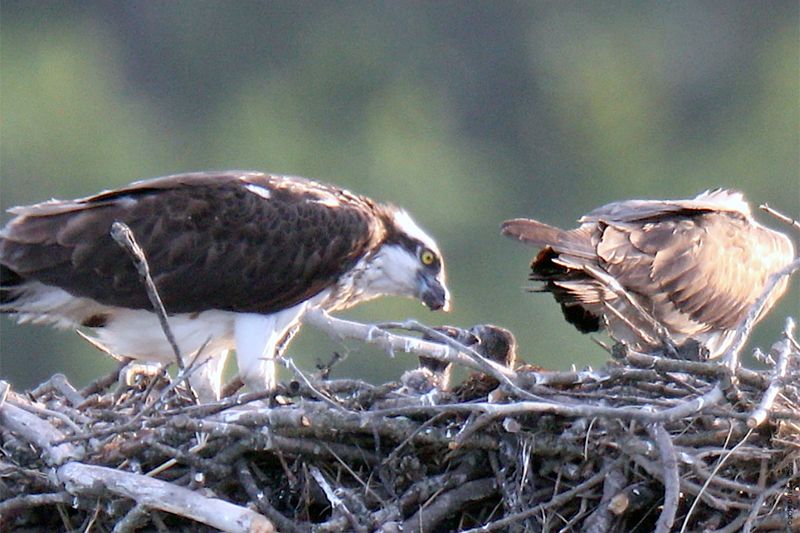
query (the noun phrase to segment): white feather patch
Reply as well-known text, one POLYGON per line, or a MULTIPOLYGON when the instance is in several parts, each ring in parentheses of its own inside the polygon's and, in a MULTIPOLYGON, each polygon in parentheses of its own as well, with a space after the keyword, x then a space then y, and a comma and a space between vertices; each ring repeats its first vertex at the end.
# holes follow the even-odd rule
POLYGON ((368 299, 384 295, 415 297, 418 291, 418 281, 417 277, 420 265, 416 255, 403 247, 396 245, 383 245, 375 256, 366 266, 362 279, 360 290, 364 296, 368 299))
POLYGON ((433 239, 425 231, 420 228, 417 224, 405 210, 397 210, 394 215, 394 221, 401 230, 409 236, 422 242, 425 246, 438 253, 439 253, 438 247, 433 239))
POLYGON ((326 196, 324 197, 320 196, 319 198, 306 200, 309 203, 313 203, 329 207, 335 208, 340 206, 339 200, 332 196, 326 196))
POLYGON ((248 184, 244 186, 248 191, 253 193, 265 199, 271 199, 271 191, 261 186, 254 184, 248 184))
MULTIPOLYGON (((118 308, 110 308, 110 316, 107 325, 93 330, 97 339, 114 354, 148 361, 167 362, 174 361, 174 355, 155 314, 149 311, 118 308)), ((233 328, 235 313, 226 311, 210 310, 195 314, 178 314, 169 317, 169 324, 182 355, 186 361, 205 344, 204 353, 216 354, 220 351, 233 348, 233 328)))

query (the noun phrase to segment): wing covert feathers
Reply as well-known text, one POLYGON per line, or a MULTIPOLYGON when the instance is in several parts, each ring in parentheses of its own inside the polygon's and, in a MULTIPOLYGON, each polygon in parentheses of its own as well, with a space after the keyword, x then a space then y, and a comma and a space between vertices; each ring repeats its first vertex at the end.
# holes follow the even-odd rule
MULTIPOLYGON (((705 344, 713 356, 720 355, 729 343, 730 333, 743 321, 752 305, 763 291, 770 275, 794 260, 794 248, 788 236, 763 226, 751 217, 749 206, 739 192, 721 189, 705 192, 690 200, 632 200, 613 203, 598 208, 581 218, 580 228, 565 231, 534 220, 514 219, 503 223, 502 233, 542 249, 532 262, 530 279, 544 283, 542 289, 550 292, 561 305, 566 319, 582 331, 590 331, 586 317, 601 319, 613 337, 641 349, 648 348, 642 336, 618 318, 620 314, 635 320, 636 314, 625 301, 598 278, 597 272, 609 274, 680 343, 692 339, 705 344)), ((767 309, 782 295, 786 287, 785 282, 768 304, 767 309)))
POLYGON ((194 312, 210 309, 241 312, 269 313, 290 307, 328 288, 383 236, 382 206, 338 188, 303 179, 242 172, 184 174, 135 183, 120 189, 77 200, 49 202, 15 209, 16 217, 0 232, 0 263, 19 278, 56 286, 75 296, 89 298, 104 304, 140 309, 151 308, 137 272, 126 253, 108 236, 111 225, 116 219, 129 225, 147 256, 153 276, 169 313, 194 312))

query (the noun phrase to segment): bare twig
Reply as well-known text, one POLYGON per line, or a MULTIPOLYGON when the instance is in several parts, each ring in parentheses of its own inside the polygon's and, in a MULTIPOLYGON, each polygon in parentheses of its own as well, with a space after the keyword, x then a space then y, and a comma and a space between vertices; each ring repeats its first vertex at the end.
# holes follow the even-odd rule
POLYGON ((304 533, 309 532, 310 528, 300 526, 287 518, 275 509, 270 503, 263 490, 258 487, 245 459, 240 459, 236 465, 237 472, 249 497, 263 514, 276 525, 279 530, 284 533, 304 533))
POLYGON ((514 370, 495 364, 480 364, 476 358, 467 355, 452 347, 449 343, 443 344, 422 340, 418 338, 398 335, 387 332, 376 325, 371 325, 335 318, 321 310, 314 309, 306 312, 303 318, 304 322, 310 324, 335 338, 342 339, 349 338, 375 345, 392 353, 397 352, 406 352, 424 356, 443 361, 455 363, 477 370, 489 373, 502 382, 515 376, 514 370))
POLYGON ((58 479, 64 483, 70 493, 77 495, 105 493, 109 492, 133 499, 138 503, 153 509, 158 509, 189 518, 227 532, 255 532, 270 533, 276 531, 272 523, 262 515, 219 499, 204 497, 199 494, 166 482, 140 475, 109 468, 70 462, 60 467, 57 472, 58 479))
POLYGON ((174 352, 177 363, 179 369, 183 370, 184 364, 180 350, 168 322, 167 313, 151 275, 149 265, 145 253, 137 241, 131 229, 124 222, 116 221, 112 224, 110 235, 115 241, 130 254, 139 273, 143 280, 147 294, 167 339, 174 352))
MULTIPOLYGON (((663 342, 674 348, 675 344, 667 329, 659 322, 646 310, 639 303, 635 297, 631 294, 612 276, 598 268, 588 265, 581 265, 581 268, 597 280, 618 297, 623 298, 653 330, 663 342)), ((636 334, 649 336, 639 328, 635 328, 636 334)))
POLYGON ((751 428, 756 428, 766 421, 776 399, 783 388, 788 368, 790 355, 798 353, 793 351, 793 347, 789 340, 794 329, 794 323, 791 318, 787 318, 785 333, 786 338, 778 342, 774 348, 776 359, 776 363, 772 373, 769 387, 762 397, 761 401, 758 406, 751 414, 747 421, 747 425, 751 428))
POLYGON ((745 443, 752 433, 754 429, 750 429, 741 440, 718 461, 709 478, 703 484, 697 499, 693 502, 686 515, 681 529, 681 533, 687 530, 689 522, 694 510, 697 506, 701 496, 707 489, 715 475, 719 471, 729 458, 733 456, 734 452, 745 443))
POLYGON ((601 417, 625 420, 637 420, 648 423, 654 423, 675 421, 685 417, 698 414, 723 400, 724 396, 719 386, 715 386, 706 394, 672 408, 656 411, 642 409, 634 407, 610 407, 577 403, 521 401, 508 404, 494 404, 485 402, 464 404, 442 404, 435 406, 421 406, 371 411, 370 416, 393 416, 434 411, 449 410, 456 412, 465 412, 486 413, 495 418, 520 415, 549 413, 572 418, 584 418, 601 417))
MULTIPOLYGON (((585 533, 607 533, 611 531, 614 517, 610 508, 610 504, 613 498, 624 488, 626 481, 626 476, 623 472, 621 465, 617 462, 615 467, 609 467, 608 473, 603 484, 603 494, 600 503, 592 513, 586 520, 584 529, 585 533)), ((606 463, 612 463, 611 459, 606 459, 606 463)))
MULTIPOLYGON (((643 341, 647 344, 652 345, 656 345, 658 340, 641 328, 617 309, 608 301, 604 299, 603 303, 606 310, 608 311, 621 321, 643 341)), ((629 301, 633 301, 632 298, 627 291, 626 292, 620 284, 619 289, 621 293, 629 296, 629 301)))
POLYGON ((437 530, 438 524, 448 516, 461 511, 466 503, 488 498, 496 491, 495 480, 490 478, 486 478, 467 482, 451 490, 439 494, 433 501, 422 508, 403 523, 402 531, 424 532, 437 530))
MULTIPOLYGON (((118 363, 117 367, 108 374, 97 379, 85 387, 79 392, 81 396, 88 399, 92 395, 104 390, 112 384, 117 382, 120 372, 126 367, 130 360, 128 359, 124 359, 118 363)), ((82 404, 77 407, 80 407, 82 404)))
POLYGON ((359 524, 358 520, 348 508, 346 504, 342 501, 317 467, 312 466, 308 469, 311 475, 317 483, 324 493, 331 507, 342 513, 348 520, 352 528, 357 531, 366 530, 359 524))
POLYGON ((30 393, 35 399, 52 390, 58 391, 66 398, 68 402, 74 406, 80 405, 85 399, 69 382, 64 374, 58 373, 39 386, 30 393))
POLYGON ((47 409, 38 405, 22 400, 12 393, 12 397, 8 397, 6 401, 11 404, 32 413, 41 415, 47 417, 51 417, 59 420, 75 432, 80 432, 81 428, 67 415, 64 413, 47 409))
POLYGON ((668 533, 672 528, 678 508, 680 487, 679 480, 678 464, 675 450, 670 436, 662 424, 657 424, 649 429, 661 456, 661 460, 664 472, 663 477, 665 494, 663 508, 656 525, 656 533, 668 533))
POLYGON ((499 530, 506 528, 529 517, 533 516, 543 510, 556 507, 572 499, 602 482, 607 474, 607 469, 604 468, 590 478, 571 489, 563 492, 555 496, 547 502, 533 507, 524 511, 490 523, 484 526, 464 531, 463 533, 480 533, 499 530))
POLYGON ((111 533, 133 533, 142 529, 143 527, 150 519, 152 512, 147 506, 141 504, 137 504, 127 512, 123 519, 116 523, 111 533))
POLYGON ((515 377, 514 372, 508 373, 508 368, 484 357, 473 349, 442 333, 422 324, 415 320, 408 320, 403 322, 398 322, 379 324, 376 326, 382 329, 390 328, 397 329, 402 329, 420 332, 441 343, 451 347, 461 354, 465 354, 476 361, 481 371, 491 375, 501 382, 513 386, 517 386, 510 378, 515 377))
POLYGON ((11 515, 24 509, 39 506, 58 504, 70 504, 74 497, 67 492, 63 491, 64 492, 37 494, 26 494, 10 498, 0 503, 0 518, 11 515))
POLYGON ((311 391, 315 394, 317 398, 336 409, 347 411, 344 407, 322 392, 315 387, 310 380, 298 367, 291 358, 282 358, 280 361, 290 369, 308 388, 311 391))
MULTIPOLYGON (((626 361, 637 367, 650 368, 662 373, 671 372, 683 373, 717 380, 730 376, 730 369, 713 361, 702 362, 660 357, 629 350, 625 354, 626 361)), ((740 382, 764 389, 768 386, 768 382, 762 373, 747 369, 740 366, 735 370, 735 376, 740 382)))
POLYGON ((751 330, 769 302, 773 293, 777 290, 781 282, 800 268, 800 257, 779 271, 771 275, 762 293, 750 309, 746 318, 736 330, 733 340, 723 356, 723 361, 727 362, 730 369, 735 370, 739 365, 739 358, 741 350, 749 337, 751 330))
MULTIPOLYGON (((741 530, 742 533, 750 533, 759 514, 763 509, 763 505, 767 497, 772 495, 779 494, 787 490, 789 479, 781 479, 758 495, 752 505, 752 507, 745 521, 741 530)), ((787 529, 791 530, 794 524, 786 524, 787 529)))
POLYGON ((46 462, 51 465, 58 465, 70 460, 83 458, 84 449, 67 443, 53 444, 63 439, 64 435, 51 424, 37 416, 7 402, 0 404, 0 427, 4 427, 21 436, 27 441, 40 448, 46 462))
POLYGON ((759 206, 759 208, 781 221, 795 228, 800 230, 800 222, 790 217, 789 217, 770 207, 768 204, 764 203, 759 206))

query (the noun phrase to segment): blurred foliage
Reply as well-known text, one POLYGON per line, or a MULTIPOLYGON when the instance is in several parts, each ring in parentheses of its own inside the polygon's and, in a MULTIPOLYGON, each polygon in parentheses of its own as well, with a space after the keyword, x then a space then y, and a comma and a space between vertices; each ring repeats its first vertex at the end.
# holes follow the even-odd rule
MULTIPOLYGON (((0 5, 0 196, 2 208, 58 197, 82 196, 144 178, 188 170, 242 168, 316 177, 405 207, 436 237, 446 256, 455 309, 450 315, 430 314, 414 302, 387 299, 358 307, 346 314, 366 321, 415 317, 430 323, 498 323, 516 331, 526 360, 557 368, 603 362, 606 354, 565 323, 550 297, 522 292, 532 251, 498 236, 502 219, 528 215, 567 227, 594 206, 629 197, 686 197, 716 186, 741 188, 754 203, 766 202, 795 217, 800 205, 800 110, 798 2, 568 3, 536 2, 438 2, 140 1, 60 3, 4 0, 0 5)), ((0 326, 0 373, 19 387, 31 386, 59 370, 81 385, 112 364, 70 333, 16 325, 4 317, 0 326)), ((389 379, 415 363, 407 356, 391 359, 358 345, 340 346, 307 327, 289 351, 306 369, 336 350, 349 356, 337 372, 375 380, 389 379)), ((760 329, 754 342, 765 347, 776 338, 785 316, 798 313, 798 283, 760 329)))

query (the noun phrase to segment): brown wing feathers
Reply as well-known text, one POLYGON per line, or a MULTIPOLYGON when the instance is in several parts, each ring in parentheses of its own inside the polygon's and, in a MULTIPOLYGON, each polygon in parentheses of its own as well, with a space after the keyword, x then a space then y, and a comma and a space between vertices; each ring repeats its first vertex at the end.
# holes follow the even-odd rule
POLYGON ((163 178, 73 202, 47 203, 20 210, 18 217, 7 226, 0 240, 0 256, 4 265, 4 278, 14 277, 54 284, 77 296, 86 296, 107 304, 150 309, 138 275, 124 251, 107 235, 113 221, 121 220, 130 226, 147 255, 154 278, 168 311, 174 313, 214 309, 249 312, 272 312, 298 303, 328 287, 382 236, 368 210, 374 207, 352 195, 337 195, 338 190, 310 182, 286 181, 255 173, 244 180, 238 175, 215 175, 206 173, 163 178), (325 204, 325 200, 343 203, 336 210, 325 204), (253 194, 245 185, 261 187, 253 194))
POLYGON ((562 307, 566 318, 584 332, 591 331, 601 316, 614 319, 599 304, 616 298, 584 270, 585 266, 597 267, 611 275, 674 333, 687 335, 734 329, 744 318, 749 308, 763 290, 769 275, 790 262, 794 255, 793 246, 786 236, 763 227, 751 218, 749 207, 739 193, 718 189, 691 200, 671 201, 626 201, 601 207, 581 218, 582 225, 575 230, 565 231, 534 220, 514 219, 503 224, 503 233, 542 248, 531 264, 531 279, 544 282, 543 289, 552 293, 562 307))

